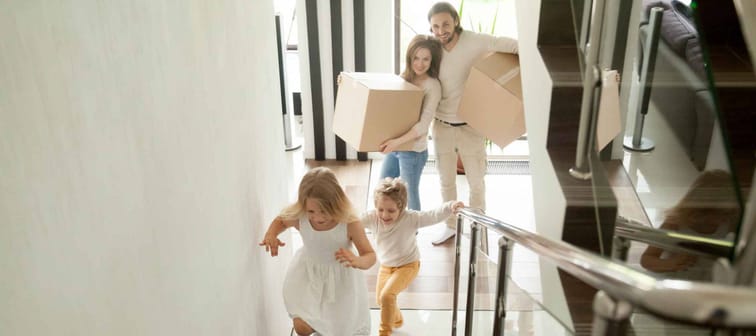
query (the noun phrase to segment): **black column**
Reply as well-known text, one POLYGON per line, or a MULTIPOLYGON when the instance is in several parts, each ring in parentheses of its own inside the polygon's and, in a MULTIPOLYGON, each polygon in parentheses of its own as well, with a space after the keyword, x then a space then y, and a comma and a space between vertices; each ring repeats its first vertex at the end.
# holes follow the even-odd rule
MULTIPOLYGON (((333 76, 332 75, 333 83, 334 104, 335 102, 338 88, 337 81, 337 76, 343 69, 343 56, 342 29, 341 0, 331 0, 330 4, 331 24, 332 62, 333 76)), ((337 135, 334 135, 335 139, 336 160, 347 160, 347 150, 345 141, 337 135)))
MULTIPOLYGON (((355 72, 364 72, 366 69, 366 59, 365 28, 365 0, 354 0, 354 27, 355 49, 355 72)), ((368 157, 367 152, 358 152, 357 157, 359 161, 367 161, 368 157)))
POLYGON ((312 100, 314 141, 315 160, 325 160, 324 118, 324 113, 321 82, 321 70, 318 32, 317 4, 317 0, 306 0, 306 13, 307 29, 308 51, 310 70, 310 83, 312 100))

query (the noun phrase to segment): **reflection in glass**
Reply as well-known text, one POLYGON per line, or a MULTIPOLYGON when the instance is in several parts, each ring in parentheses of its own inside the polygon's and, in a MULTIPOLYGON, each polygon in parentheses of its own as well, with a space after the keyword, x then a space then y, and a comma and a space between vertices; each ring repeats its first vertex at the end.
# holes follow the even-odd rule
MULTIPOLYGON (((713 98, 708 86, 705 68, 703 52, 700 41, 700 36, 695 26, 692 8, 677 0, 655 0, 645 2, 642 22, 640 26, 641 42, 645 42, 646 36, 649 32, 649 14, 652 8, 659 8, 663 10, 662 15, 656 62, 651 90, 651 99, 657 113, 669 124, 671 132, 679 143, 685 153, 699 171, 705 168, 713 133, 715 117, 713 98)), ((649 46, 641 45, 641 52, 648 50, 649 46)))
MULTIPOLYGON (((659 228, 665 230, 714 239, 722 239, 732 241, 737 224, 739 220, 740 210, 735 191, 732 186, 732 177, 729 173, 722 170, 704 171, 693 183, 689 190, 675 206, 667 210, 663 222, 659 228)), ((655 246, 648 246, 641 256, 640 263, 647 270, 667 275, 671 277, 695 280, 711 280, 712 258, 708 258, 691 254, 665 250, 655 246)))
MULTIPOLYGON (((748 73, 752 77, 752 69, 741 38, 737 40, 738 19, 731 7, 724 4, 706 7, 706 13, 701 10, 701 2, 694 0, 636 0, 641 11, 637 17, 636 36, 628 38, 627 69, 625 76, 628 118, 625 124, 625 136, 632 135, 637 121, 642 120, 643 138, 647 137, 657 145, 647 153, 625 150, 622 163, 631 181, 637 199, 621 198, 626 204, 620 207, 620 215, 661 230, 663 234, 672 233, 694 239, 733 242, 738 233, 743 206, 736 171, 730 157, 733 150, 726 135, 724 116, 735 115, 721 94, 746 82, 742 73, 748 73), (649 39, 652 34, 651 11, 655 8, 661 10, 657 38, 649 39), (643 77, 644 59, 655 62, 645 77, 650 78, 646 86, 638 80, 643 77), (645 91, 650 99, 648 105, 641 104, 645 91)), ((703 254, 685 254, 635 242, 631 248, 629 263, 665 277, 705 281, 712 280, 711 267, 716 257, 703 254)))
MULTIPOLYGON (((728 154, 729 149, 723 131, 714 90, 718 84, 712 77, 709 55, 720 54, 720 50, 735 50, 722 45, 730 42, 716 38, 716 31, 702 29, 722 25, 736 24, 736 19, 727 15, 713 15, 723 21, 718 23, 708 22, 706 28, 699 25, 696 1, 664 0, 642 0, 636 42, 629 42, 628 49, 637 48, 637 52, 630 52, 627 64, 633 64, 633 73, 627 75, 630 85, 626 134, 631 134, 637 117, 632 107, 644 89, 636 82, 641 76, 641 61, 651 49, 648 44, 652 42, 656 43, 655 66, 648 82, 650 98, 643 126, 643 135, 654 141, 656 147, 648 153, 624 152, 623 165, 633 183, 642 213, 620 215, 641 220, 656 228, 704 238, 722 239, 732 241, 737 233, 742 206, 728 154), (658 40, 649 42, 647 38, 651 31, 649 20, 651 8, 660 8, 662 12, 658 40)), ((710 279, 711 258, 675 253, 655 247, 644 248, 641 264, 645 269, 672 277, 703 280, 710 279)), ((738 59, 737 55, 733 55, 732 60, 738 59)))

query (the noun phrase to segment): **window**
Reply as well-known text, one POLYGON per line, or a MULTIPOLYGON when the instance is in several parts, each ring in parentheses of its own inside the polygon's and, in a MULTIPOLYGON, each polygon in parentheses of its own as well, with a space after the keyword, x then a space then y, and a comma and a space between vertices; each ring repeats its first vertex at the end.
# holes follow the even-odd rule
MULTIPOLYGON (((498 36, 506 36, 517 38, 517 24, 514 0, 466 0, 456 1, 447 1, 456 8, 460 15, 461 26, 466 30, 486 33, 498 36)), ((399 0, 401 19, 399 34, 399 46, 396 57, 400 74, 404 68, 405 54, 408 44, 416 34, 431 34, 427 16, 428 11, 438 0, 399 0)), ((521 140, 516 141, 502 149, 495 145, 486 146, 490 158, 498 156, 507 157, 528 157, 527 137, 523 136, 521 140)), ((428 143, 432 151, 433 142, 428 143)))
MULTIPOLYGON (((462 27, 466 30, 487 33, 498 36, 504 36, 517 37, 516 14, 513 0, 467 0, 455 1, 447 1, 458 10, 462 27)), ((427 17, 428 11, 438 0, 407 0, 399 2, 400 6, 401 20, 399 36, 400 40, 399 54, 400 72, 404 69, 404 54, 411 39, 417 34, 431 34, 427 17)))
POLYGON ((298 40, 296 17, 296 0, 275 0, 274 5, 275 13, 280 15, 282 32, 284 40, 287 50, 297 50, 298 40))

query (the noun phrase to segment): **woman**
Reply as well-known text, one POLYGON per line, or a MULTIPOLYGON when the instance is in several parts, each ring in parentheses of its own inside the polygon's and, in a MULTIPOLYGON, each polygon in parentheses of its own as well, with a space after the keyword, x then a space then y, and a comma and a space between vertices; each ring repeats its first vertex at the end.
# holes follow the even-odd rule
POLYGON ((423 89, 424 95, 420 117, 417 123, 401 136, 384 141, 380 146, 381 152, 385 154, 380 178, 393 177, 401 177, 407 184, 409 198, 407 204, 410 209, 421 211, 419 192, 419 183, 422 172, 428 157, 427 144, 428 146, 427 136, 429 127, 442 96, 441 85, 438 78, 442 54, 441 43, 428 35, 417 35, 409 44, 406 55, 406 66, 401 76, 409 82, 423 89), (395 151, 399 146, 408 142, 412 142, 412 151, 395 151))

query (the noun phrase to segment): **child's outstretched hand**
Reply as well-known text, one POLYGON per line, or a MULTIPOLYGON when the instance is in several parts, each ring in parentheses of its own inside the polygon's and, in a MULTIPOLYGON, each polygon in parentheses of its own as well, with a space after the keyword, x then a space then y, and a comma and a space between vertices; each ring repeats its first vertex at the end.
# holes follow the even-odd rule
POLYGON ((266 252, 270 252, 271 256, 277 256, 278 254, 278 248, 286 245, 276 237, 265 237, 261 243, 259 243, 259 246, 265 246, 265 248, 266 252))
POLYGON ((458 214, 458 211, 464 207, 465 207, 464 203, 460 201, 456 201, 458 202, 453 203, 451 208, 454 215, 458 214))
POLYGON ((342 248, 339 248, 335 253, 335 257, 337 261, 345 267, 357 268, 354 262, 355 262, 357 258, 350 250, 342 248))

